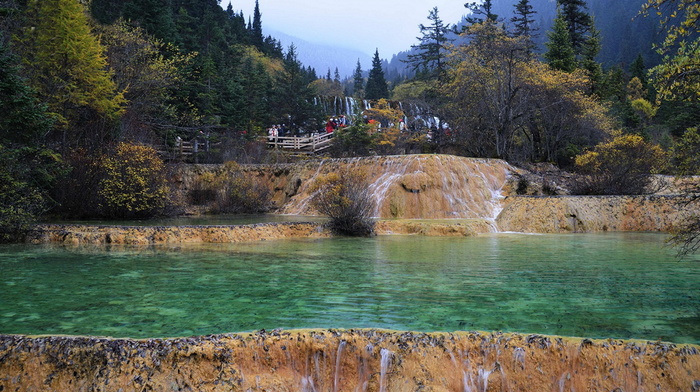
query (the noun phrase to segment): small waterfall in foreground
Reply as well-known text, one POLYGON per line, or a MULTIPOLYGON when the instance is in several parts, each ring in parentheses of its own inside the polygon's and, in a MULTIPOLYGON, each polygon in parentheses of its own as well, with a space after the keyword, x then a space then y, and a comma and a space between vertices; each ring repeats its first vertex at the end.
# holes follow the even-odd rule
POLYGON ((647 341, 597 340, 548 336, 474 332, 436 333, 391 332, 375 330, 277 331, 242 335, 229 334, 171 339, 153 339, 141 340, 59 336, 37 337, 0 335, 0 390, 47 390, 62 391, 85 390, 115 391, 126 390, 267 391, 355 391, 359 392, 420 391, 508 392, 521 391, 695 391, 699 388, 700 347, 647 341), (518 359, 522 355, 528 358, 524 363, 518 359))
POLYGON ((392 361, 393 353, 389 350, 382 348, 380 351, 381 358, 380 365, 380 383, 379 392, 386 392, 387 374, 392 361))
POLYGON ((499 160, 468 158, 443 155, 407 155, 324 160, 319 163, 309 164, 298 174, 301 182, 298 192, 284 205, 280 212, 285 214, 302 215, 316 215, 309 203, 312 184, 319 175, 345 170, 361 170, 369 174, 369 188, 375 203, 375 217, 382 218, 424 219, 481 219, 489 221, 495 229, 495 219, 501 209, 502 192, 513 169, 506 162, 499 160))

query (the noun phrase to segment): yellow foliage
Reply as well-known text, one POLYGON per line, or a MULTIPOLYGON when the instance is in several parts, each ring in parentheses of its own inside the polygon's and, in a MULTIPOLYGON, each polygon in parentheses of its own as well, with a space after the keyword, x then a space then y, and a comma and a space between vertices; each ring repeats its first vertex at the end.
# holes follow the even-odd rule
POLYGON ((649 119, 655 116, 657 111, 657 108, 653 106, 650 102, 643 98, 639 98, 632 101, 631 105, 634 110, 642 116, 649 119))
POLYGON ((369 120, 373 120, 379 123, 381 128, 398 128, 399 122, 404 116, 404 112, 399 109, 392 108, 386 99, 381 99, 374 103, 371 109, 367 109, 363 112, 369 120))
POLYGON ((258 64, 262 65, 265 70, 268 74, 272 76, 282 74, 284 71, 284 67, 283 63, 280 59, 276 59, 265 55, 253 46, 249 46, 239 46, 243 54, 243 58, 250 58, 254 64, 258 64))
POLYGON ((588 193, 601 194, 640 194, 648 191, 647 187, 650 183, 650 174, 657 174, 666 168, 667 156, 660 146, 646 142, 640 135, 627 134, 615 137, 610 141, 596 145, 594 149, 575 157, 575 163, 581 172, 590 176, 588 193))
POLYGON ((156 213, 164 208, 168 193, 165 176, 165 166, 155 150, 150 147, 127 143, 119 143, 113 154, 104 158, 100 164, 106 176, 100 183, 98 194, 104 201, 103 207, 111 217, 134 218, 147 217, 156 213))
POLYGON ((649 167, 651 173, 657 173, 664 168, 666 155, 661 147, 647 142, 640 135, 628 134, 619 136, 608 142, 599 144, 593 150, 577 156, 575 160, 576 165, 588 172, 594 172, 606 167, 611 167, 616 164, 624 162, 649 167))

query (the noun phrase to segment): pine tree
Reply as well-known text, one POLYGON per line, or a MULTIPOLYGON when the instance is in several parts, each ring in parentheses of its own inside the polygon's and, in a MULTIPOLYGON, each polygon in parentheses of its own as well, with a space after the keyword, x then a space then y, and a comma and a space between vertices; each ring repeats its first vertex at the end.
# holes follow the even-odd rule
POLYGON ((601 64, 596 61, 595 59, 601 48, 601 42, 600 33, 593 24, 590 31, 590 35, 585 42, 581 55, 580 68, 585 69, 588 73, 590 79, 591 93, 600 96, 602 92, 603 73, 601 64))
POLYGON ((648 83, 646 75, 646 68, 645 64, 644 59, 641 53, 639 53, 635 60, 631 63, 629 69, 631 77, 637 77, 646 89, 648 83))
POLYGON ((389 97, 388 87, 385 78, 381 60, 377 49, 375 52, 372 63, 372 67, 369 73, 365 93, 365 99, 376 100, 389 97))
POLYGON ((441 20, 438 14, 438 8, 434 7, 430 12, 428 18, 432 23, 428 26, 421 24, 419 26, 422 37, 419 37, 420 43, 411 47, 418 53, 408 55, 406 62, 412 65, 414 71, 420 72, 423 75, 432 75, 440 79, 445 70, 445 45, 449 40, 447 35, 451 28, 441 20))
POLYGON ((548 33, 549 41, 546 43, 547 51, 544 56, 550 66, 554 69, 561 70, 567 72, 571 72, 576 68, 577 64, 568 29, 562 14, 558 12, 558 15, 554 22, 553 30, 548 33))
POLYGON ((357 64, 355 70, 353 74, 353 95, 357 98, 363 98, 364 92, 364 83, 363 72, 361 66, 359 58, 357 64))
POLYGON ((6 45, 0 39, 0 114, 0 145, 16 144, 27 145, 38 145, 45 135, 52 127, 52 119, 46 112, 46 106, 39 103, 34 91, 21 79, 15 57, 10 52, 6 45))
POLYGON ((312 102, 314 93, 306 81, 306 76, 303 68, 297 57, 295 45, 291 44, 289 48, 284 60, 284 73, 278 81, 277 106, 280 111, 278 114, 282 121, 295 130, 307 124, 314 116, 315 107, 312 102))
POLYGON ((574 51, 575 55, 581 55, 587 40, 593 26, 593 20, 591 16, 587 11, 586 0, 557 0, 558 7, 569 33, 571 44, 574 51))
POLYGON ((30 23, 23 38, 23 43, 26 50, 24 56, 30 75, 32 84, 47 101, 49 110, 55 113, 61 127, 60 143, 65 147, 80 145, 91 147, 96 147, 109 140, 112 132, 110 120, 114 120, 121 114, 124 101, 123 95, 115 91, 116 87, 108 70, 103 48, 91 30, 84 7, 76 0, 45 0, 31 3, 29 9, 30 23))
POLYGON ((251 43, 258 48, 261 49, 263 48, 263 44, 264 38, 262 30, 262 25, 261 14, 258 0, 256 0, 255 5, 252 25, 250 33, 251 35, 251 43))
POLYGON ((472 14, 464 19, 471 25, 486 22, 493 23, 497 22, 498 16, 492 12, 493 7, 492 0, 485 0, 480 3, 475 2, 469 3, 465 3, 464 5, 472 14), (475 16, 480 15, 481 17, 475 16))
POLYGON ((522 37, 526 39, 528 43, 528 54, 532 52, 535 48, 533 41, 533 39, 536 35, 537 28, 532 26, 535 21, 532 16, 536 14, 529 0, 520 0, 515 6, 514 13, 515 15, 510 20, 513 24, 513 36, 518 37, 522 37))

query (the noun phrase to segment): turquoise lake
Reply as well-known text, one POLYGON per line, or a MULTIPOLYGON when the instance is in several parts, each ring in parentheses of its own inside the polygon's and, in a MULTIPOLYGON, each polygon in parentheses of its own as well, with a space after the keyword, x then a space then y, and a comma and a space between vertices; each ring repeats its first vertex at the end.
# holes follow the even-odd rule
POLYGON ((700 344, 700 256, 678 261, 674 250, 665 244, 666 235, 650 233, 606 233, 545 235, 497 234, 466 238, 395 236, 355 239, 284 240, 245 244, 132 247, 81 247, 18 245, 0 245, 0 334, 60 334, 143 338, 185 336, 282 328, 378 328, 429 332, 462 330, 501 331, 601 338, 631 338, 700 344))

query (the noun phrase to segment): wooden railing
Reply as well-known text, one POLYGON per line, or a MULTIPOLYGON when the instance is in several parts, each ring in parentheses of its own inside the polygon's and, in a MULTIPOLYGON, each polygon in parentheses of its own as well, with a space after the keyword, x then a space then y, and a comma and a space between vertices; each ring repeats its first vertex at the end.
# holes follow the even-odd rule
POLYGON ((333 132, 329 133, 325 133, 304 137, 284 137, 268 138, 268 146, 275 148, 286 150, 291 150, 295 153, 306 154, 315 154, 329 148, 332 144, 333 132))

